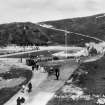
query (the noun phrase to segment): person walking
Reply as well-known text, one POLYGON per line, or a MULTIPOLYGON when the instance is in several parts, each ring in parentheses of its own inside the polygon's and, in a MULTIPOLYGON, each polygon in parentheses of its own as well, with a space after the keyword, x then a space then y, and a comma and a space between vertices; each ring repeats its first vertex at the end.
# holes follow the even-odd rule
POLYGON ((25 103, 25 98, 23 97, 21 97, 20 101, 22 104, 25 103))
POLYGON ((17 99, 17 105, 21 105, 20 99, 21 100, 19 96, 17 99))
POLYGON ((32 84, 33 83, 29 82, 28 87, 28 92, 31 92, 32 90, 32 84))
POLYGON ((34 71, 34 65, 32 65, 32 71, 34 71))

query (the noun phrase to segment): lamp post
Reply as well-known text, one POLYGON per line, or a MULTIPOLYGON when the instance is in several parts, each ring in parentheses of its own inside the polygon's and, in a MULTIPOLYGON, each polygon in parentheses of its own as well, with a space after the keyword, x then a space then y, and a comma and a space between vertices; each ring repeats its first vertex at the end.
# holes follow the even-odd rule
POLYGON ((68 52, 67 45, 67 31, 65 29, 65 49, 66 57, 67 59, 67 52, 68 54, 67 50, 68 52))
MULTIPOLYGON (((26 26, 24 26, 23 29, 23 34, 25 37, 26 33, 26 26)), ((25 50, 25 39, 23 37, 23 42, 24 52, 25 50)))

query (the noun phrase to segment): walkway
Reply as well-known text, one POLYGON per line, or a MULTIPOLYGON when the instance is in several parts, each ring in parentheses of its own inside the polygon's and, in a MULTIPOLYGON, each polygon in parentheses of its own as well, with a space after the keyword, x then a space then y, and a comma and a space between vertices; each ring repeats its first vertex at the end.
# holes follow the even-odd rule
MULTIPOLYGON (((33 77, 31 81, 33 86, 33 92, 32 93, 34 92, 34 88, 35 90, 39 85, 39 84, 45 80, 47 76, 47 74, 44 74, 39 72, 35 72, 33 77)), ((18 96, 22 96, 25 97, 26 100, 29 100, 30 98, 30 96, 27 92, 23 93, 22 94, 21 90, 15 95, 6 103, 3 105, 16 105, 16 101, 18 96)), ((31 93, 31 99, 33 96, 31 93)))
POLYGON ((72 64, 66 64, 65 66, 61 67, 61 76, 59 81, 55 80, 54 78, 56 77, 52 76, 54 77, 47 77, 47 73, 41 73, 40 71, 36 72, 34 72, 34 75, 31 81, 33 86, 33 89, 31 93, 29 95, 26 91, 24 94, 20 91, 14 96, 6 103, 3 105, 16 105, 16 100, 18 96, 24 96, 26 100, 25 105, 46 105, 46 104, 53 96, 56 90, 57 90, 64 85, 65 81, 66 80, 67 80, 72 73, 78 66, 78 65, 74 63, 75 64, 70 63, 72 64))
MULTIPOLYGON (((60 51, 64 50, 63 51, 66 49, 65 48, 64 46, 45 46, 43 47, 39 46, 40 50, 33 50, 29 51, 17 52, 8 54, 0 55, 0 58, 12 57, 13 56, 20 55, 29 54, 35 52, 44 51, 46 50, 51 51, 55 51, 53 50, 57 51, 55 50, 60 51)), ((68 50, 72 50, 73 49, 79 51, 85 48, 81 47, 68 47, 67 46, 68 50)))

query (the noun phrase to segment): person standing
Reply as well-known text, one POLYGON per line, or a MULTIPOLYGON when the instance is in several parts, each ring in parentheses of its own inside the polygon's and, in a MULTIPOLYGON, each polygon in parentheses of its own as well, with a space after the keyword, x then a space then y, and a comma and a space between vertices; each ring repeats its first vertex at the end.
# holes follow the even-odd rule
POLYGON ((39 66, 39 65, 36 65, 36 69, 38 72, 39 66))
POLYGON ((60 72, 59 68, 55 68, 55 74, 56 72, 55 76, 56 74, 56 79, 59 80, 60 72))

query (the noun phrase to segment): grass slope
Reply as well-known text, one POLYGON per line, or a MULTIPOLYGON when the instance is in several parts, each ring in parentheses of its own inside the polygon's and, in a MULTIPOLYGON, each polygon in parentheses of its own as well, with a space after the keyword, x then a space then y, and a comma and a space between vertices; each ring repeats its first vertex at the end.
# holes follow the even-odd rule
MULTIPOLYGON (((93 62, 85 63, 81 65, 80 64, 80 69, 82 66, 83 70, 84 70, 88 72, 87 76, 80 81, 82 81, 80 85, 82 87, 86 87, 87 88, 89 93, 94 94, 105 94, 105 87, 104 89, 105 85, 105 64, 104 66, 105 59, 105 55, 103 58, 97 61, 93 62)), ((80 78, 81 80, 81 77, 80 78)))
POLYGON ((28 82, 31 78, 32 76, 32 72, 29 70, 22 69, 21 71, 21 68, 17 69, 16 68, 12 68, 9 72, 1 73, 0 76, 1 77, 4 79, 9 79, 23 77, 27 79, 19 85, 14 87, 9 88, 7 87, 0 89, 0 105, 2 105, 7 101, 15 94, 20 90, 22 85, 28 83, 28 82))
POLYGON ((105 16, 102 16, 105 14, 99 14, 97 15, 96 15, 85 17, 76 18, 68 19, 59 20, 55 21, 49 21, 39 23, 41 24, 46 24, 51 25, 55 27, 61 29, 65 29, 66 27, 66 30, 75 32, 85 34, 91 36, 96 37, 105 41, 105 16))
POLYGON ((48 36, 42 31, 41 30, 37 25, 29 22, 21 23, 23 22, 19 22, 17 23, 1 24, 0 27, 0 45, 3 46, 1 45, 14 44, 20 45, 35 44, 45 44, 48 40, 48 36))
MULTIPOLYGON (((74 84, 82 88, 87 88, 87 90, 84 90, 85 94, 89 95, 89 94, 93 95, 93 94, 95 95, 99 94, 97 95, 101 95, 105 94, 105 64, 104 66, 105 60, 105 56, 99 60, 92 62, 85 63, 81 64, 79 68, 83 70, 88 72, 88 74, 84 76, 82 75, 78 78, 76 79, 80 79, 78 80, 80 81, 74 84)), ((80 99, 82 100, 74 101, 69 98, 70 99, 62 99, 56 98, 52 98, 48 103, 47 105, 96 105, 95 103, 95 99, 93 100, 88 101, 84 100, 80 99)), ((61 89, 57 91, 56 94, 58 94, 59 93, 60 95, 60 91, 61 89)))

